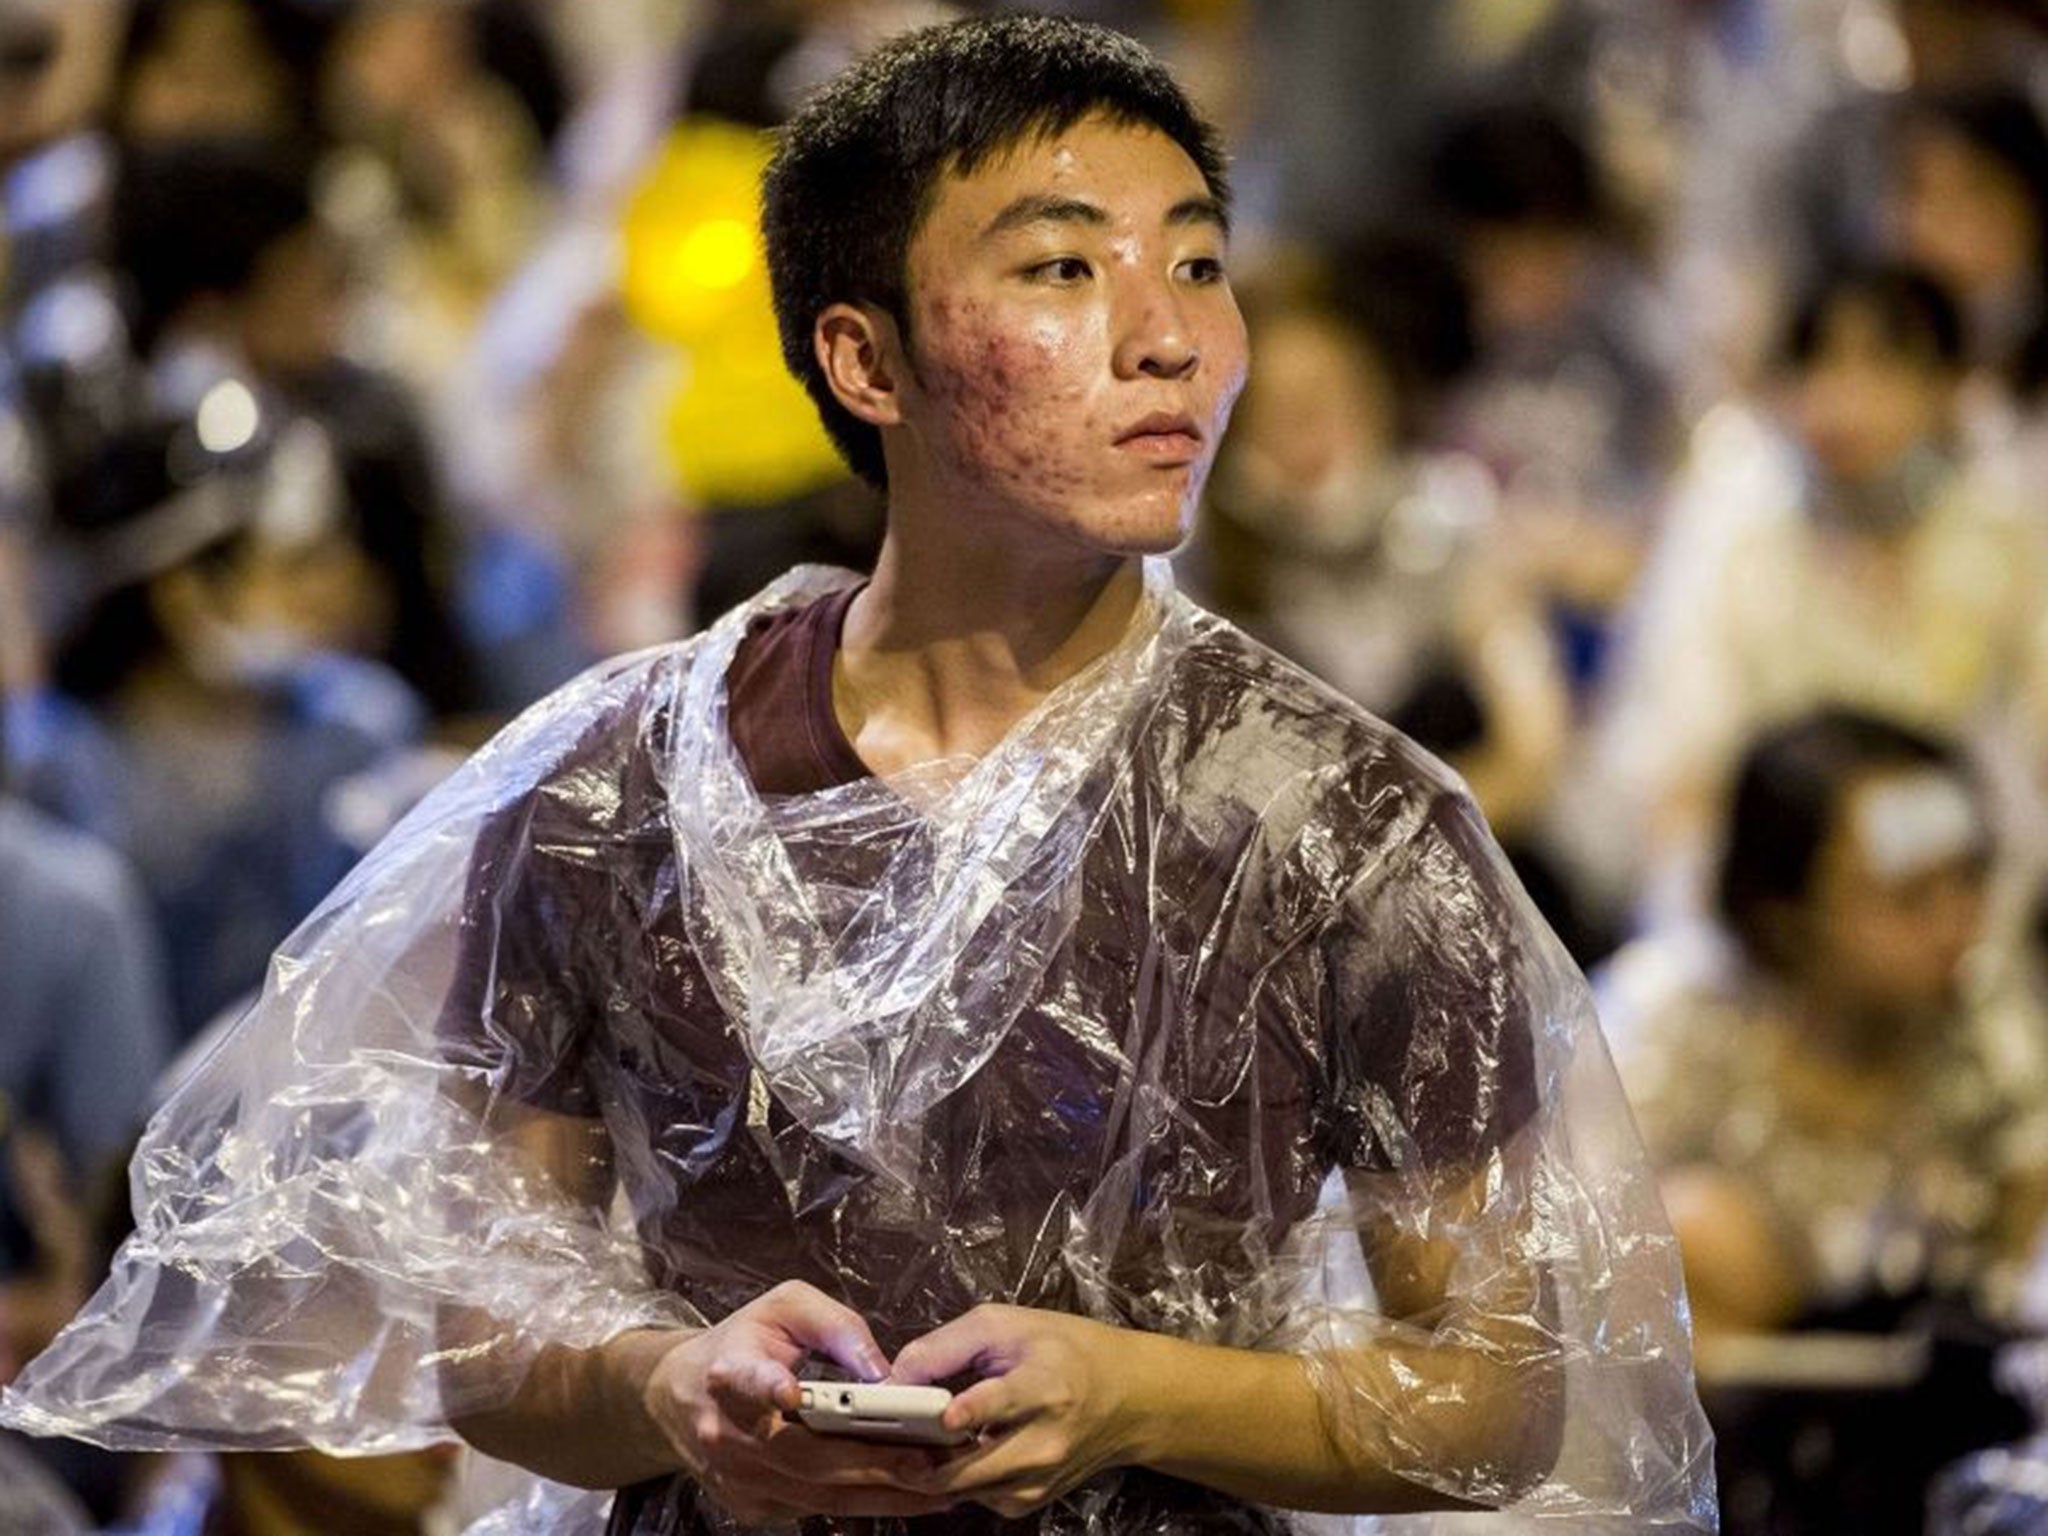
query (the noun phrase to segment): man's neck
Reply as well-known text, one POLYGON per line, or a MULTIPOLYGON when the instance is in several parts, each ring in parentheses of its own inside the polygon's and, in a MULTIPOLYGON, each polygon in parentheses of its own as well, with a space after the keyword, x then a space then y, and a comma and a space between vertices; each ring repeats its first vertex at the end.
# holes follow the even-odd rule
POLYGON ((874 576, 849 609, 833 677, 833 706, 848 739, 868 768, 885 776, 943 757, 984 755, 1053 690, 1116 645, 1128 628, 1144 593, 1141 560, 1089 551, 1020 551, 1008 541, 923 537, 924 529, 905 530, 894 515, 874 576))

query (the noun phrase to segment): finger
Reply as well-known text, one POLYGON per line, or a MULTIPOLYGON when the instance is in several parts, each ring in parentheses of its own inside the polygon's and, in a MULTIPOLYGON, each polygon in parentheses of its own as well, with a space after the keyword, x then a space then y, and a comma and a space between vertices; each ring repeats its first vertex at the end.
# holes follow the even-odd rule
POLYGON ((1019 1380, 1025 1371, 984 1378, 955 1395, 944 1413, 942 1422, 947 1430, 978 1435, 1000 1431, 1028 1421, 1038 1411, 1028 1389, 1028 1382, 1019 1380))
POLYGON ((891 1379, 910 1384, 927 1384, 972 1370, 1007 1363, 1008 1332, 1001 1324, 1001 1314, 987 1308, 977 1308, 912 1341, 899 1352, 891 1379))
POLYGON ((792 1410, 801 1404, 801 1386, 787 1364, 765 1355, 745 1353, 717 1359, 706 1369, 705 1386, 715 1401, 736 1419, 753 1420, 775 1409, 792 1410))
POLYGON ((789 1281, 768 1294, 769 1316, 795 1340, 809 1349, 828 1356, 862 1380, 879 1381, 887 1375, 891 1366, 860 1314, 806 1283, 789 1281))
POLYGON ((984 1441, 962 1455, 953 1456, 919 1481, 923 1492, 979 1501, 993 1489, 1042 1473, 1044 1457, 1041 1437, 1025 1431, 984 1441))

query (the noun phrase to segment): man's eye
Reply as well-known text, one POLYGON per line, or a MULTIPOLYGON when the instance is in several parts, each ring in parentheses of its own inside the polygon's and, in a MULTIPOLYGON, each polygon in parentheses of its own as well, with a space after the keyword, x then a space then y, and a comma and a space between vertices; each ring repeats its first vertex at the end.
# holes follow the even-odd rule
POLYGON ((1026 275, 1035 280, 1060 284, 1078 283, 1090 276, 1090 268, 1085 260, 1075 257, 1061 257, 1037 264, 1028 269, 1026 275))
POLYGON ((1206 285, 1224 281, 1227 275, 1223 262, 1216 257, 1202 257, 1193 259, 1183 265, 1186 275, 1194 283, 1206 285))

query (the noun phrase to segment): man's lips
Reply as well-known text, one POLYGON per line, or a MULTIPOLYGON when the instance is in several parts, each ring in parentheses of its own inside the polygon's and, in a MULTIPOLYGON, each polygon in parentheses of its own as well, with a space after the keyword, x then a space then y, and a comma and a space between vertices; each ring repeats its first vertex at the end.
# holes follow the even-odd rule
POLYGON ((1192 459, 1200 453, 1204 437, 1192 417, 1183 414, 1155 413, 1133 424, 1117 437, 1115 445, 1147 457, 1169 462, 1192 459))

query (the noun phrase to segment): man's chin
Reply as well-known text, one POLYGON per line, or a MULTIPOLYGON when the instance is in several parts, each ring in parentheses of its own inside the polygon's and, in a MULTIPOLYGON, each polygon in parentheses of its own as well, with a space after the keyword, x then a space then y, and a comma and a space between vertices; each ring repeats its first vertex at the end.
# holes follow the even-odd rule
POLYGON ((1081 540, 1104 554, 1132 557, 1172 554, 1185 544, 1193 531, 1194 513, 1192 506, 1166 510, 1121 508, 1075 519, 1074 532, 1081 540))

